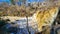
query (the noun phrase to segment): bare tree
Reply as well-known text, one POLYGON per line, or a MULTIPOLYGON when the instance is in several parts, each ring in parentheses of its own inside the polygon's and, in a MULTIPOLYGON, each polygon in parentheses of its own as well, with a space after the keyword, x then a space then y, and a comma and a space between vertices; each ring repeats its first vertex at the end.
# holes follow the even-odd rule
POLYGON ((10 0, 11 4, 14 5, 15 5, 15 4, 14 0, 10 0))
POLYGON ((23 3, 22 4, 22 5, 26 4, 26 0, 18 0, 23 3))
POLYGON ((60 0, 46 0, 44 1, 48 3, 48 5, 53 6, 60 6, 60 0))

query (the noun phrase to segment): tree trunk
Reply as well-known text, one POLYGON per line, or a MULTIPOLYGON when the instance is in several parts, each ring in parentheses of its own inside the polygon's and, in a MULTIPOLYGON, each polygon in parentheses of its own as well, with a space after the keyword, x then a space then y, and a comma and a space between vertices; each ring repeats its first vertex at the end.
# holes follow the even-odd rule
POLYGON ((28 20, 28 16, 26 16, 27 20, 27 29, 29 33, 30 34, 29 27, 28 20))

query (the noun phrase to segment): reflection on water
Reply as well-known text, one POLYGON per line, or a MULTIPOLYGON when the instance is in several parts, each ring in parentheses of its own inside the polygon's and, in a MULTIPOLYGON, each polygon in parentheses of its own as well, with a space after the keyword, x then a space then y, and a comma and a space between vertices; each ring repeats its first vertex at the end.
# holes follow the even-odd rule
MULTIPOLYGON (((14 22, 16 26, 16 24, 19 26, 15 27, 14 24, 8 24, 4 25, 1 29, 2 30, 5 32, 13 34, 29 34, 29 33, 26 27, 27 25, 27 20, 25 19, 21 19, 19 20, 14 22)), ((30 24, 29 27, 30 33, 33 34, 35 33, 35 31, 32 27, 30 23, 31 23, 32 19, 28 19, 28 24, 30 24)))

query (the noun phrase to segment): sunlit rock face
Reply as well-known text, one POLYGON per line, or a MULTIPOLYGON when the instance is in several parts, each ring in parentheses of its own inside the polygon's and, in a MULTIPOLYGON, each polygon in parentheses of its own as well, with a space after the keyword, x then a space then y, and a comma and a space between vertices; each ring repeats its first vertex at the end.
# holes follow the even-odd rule
POLYGON ((48 25, 46 26, 51 26, 58 13, 58 7, 51 7, 46 10, 40 11, 41 10, 36 11, 36 12, 33 16, 34 21, 37 23, 38 27, 39 28, 37 28, 40 33, 43 29, 42 28, 42 27, 48 25))

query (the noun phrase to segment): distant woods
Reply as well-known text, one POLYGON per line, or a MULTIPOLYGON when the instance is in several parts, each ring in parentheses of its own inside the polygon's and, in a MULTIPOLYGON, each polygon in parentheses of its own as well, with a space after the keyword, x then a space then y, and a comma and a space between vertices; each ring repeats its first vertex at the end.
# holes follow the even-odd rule
MULTIPOLYGON (((42 3, 38 4, 40 3, 34 3, 33 5, 33 3, 29 6, 24 6, 24 5, 26 2, 26 0, 10 0, 12 5, 8 5, 7 3, 2 3, 0 6, 0 16, 22 16, 22 17, 27 15, 28 16, 32 16, 36 11, 41 9, 41 7, 44 11, 44 7, 47 8, 49 6, 47 6, 49 3, 48 4, 43 6, 44 5, 39 5, 42 3), (20 6, 16 5, 15 2, 19 2, 17 1, 22 2, 22 5, 20 6)), ((52 0, 50 2, 54 2, 52 0)), ((47 0, 45 1, 48 2, 47 0)), ((45 3, 44 2, 44 4, 45 4, 45 3)), ((50 3, 50 4, 51 4, 52 3, 50 3)))
POLYGON ((12 5, 16 5, 16 2, 22 2, 22 4, 25 4, 27 0, 10 0, 10 1, 12 5))
POLYGON ((0 10, 0 16, 22 16, 20 17, 26 16, 27 13, 28 16, 32 16, 32 15, 35 11, 29 7, 21 6, 13 6, 15 5, 10 6, 6 5, 9 7, 1 7, 0 10))
MULTIPOLYGON (((14 4, 16 3, 14 2, 18 1, 16 0, 17 1, 11 0, 11 4, 13 5, 9 5, 6 3, 2 3, 0 6, 0 16, 19 16, 23 17, 27 15, 28 16, 32 16, 32 13, 33 15, 36 9, 32 9, 34 8, 29 6, 27 7, 23 5, 19 6, 14 4)), ((25 4, 25 1, 27 0, 18 0, 24 3, 22 4, 25 4)))

